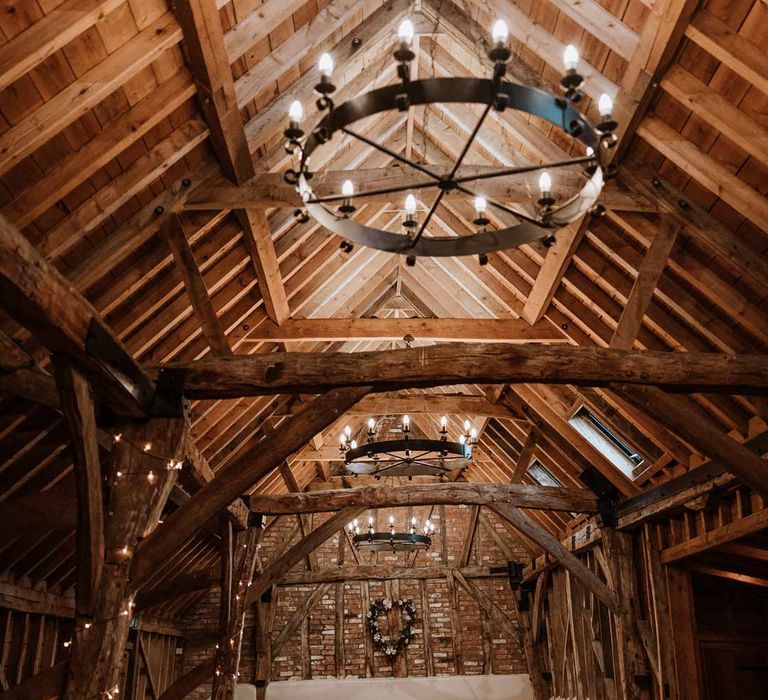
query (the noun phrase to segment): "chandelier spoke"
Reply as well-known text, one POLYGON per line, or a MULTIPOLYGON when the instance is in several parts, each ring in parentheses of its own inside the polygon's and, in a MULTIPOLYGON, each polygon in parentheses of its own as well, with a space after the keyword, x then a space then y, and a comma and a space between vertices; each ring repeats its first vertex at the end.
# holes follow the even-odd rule
POLYGON ((458 184, 474 181, 491 179, 513 175, 522 174, 548 169, 556 169, 574 165, 593 163, 596 158, 592 155, 587 155, 574 158, 542 164, 534 164, 523 166, 518 166, 491 172, 455 178, 454 182, 458 184))
POLYGON ((438 183, 432 182, 423 182, 413 184, 356 192, 351 195, 346 196, 342 194, 338 195, 329 195, 316 197, 312 197, 309 201, 315 203, 337 202, 346 199, 364 198, 383 195, 400 193, 405 192, 436 187, 438 183))
POLYGON ((492 105, 488 104, 483 111, 473 130, 469 136, 450 173, 449 179, 453 181, 457 172, 476 137, 490 110, 492 105))
POLYGON ((346 127, 342 127, 341 131, 357 139, 373 148, 382 152, 396 160, 417 170, 431 177, 437 181, 441 181, 441 176, 431 170, 416 162, 403 156, 389 148, 346 127))

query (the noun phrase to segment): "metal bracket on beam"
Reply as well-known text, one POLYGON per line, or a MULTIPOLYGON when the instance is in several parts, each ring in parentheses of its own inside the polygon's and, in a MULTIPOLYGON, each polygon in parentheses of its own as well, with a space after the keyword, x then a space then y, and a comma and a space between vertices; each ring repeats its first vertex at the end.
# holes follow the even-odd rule
POLYGON ((149 412, 152 417, 181 418, 189 419, 189 405, 183 394, 185 370, 180 368, 160 368, 149 412))
POLYGON ((131 395, 138 404, 146 409, 150 404, 153 394, 153 385, 145 376, 137 364, 99 318, 91 318, 85 343, 85 353, 99 363, 104 371, 108 372, 114 379, 116 383, 122 386, 127 394, 131 395))
MULTIPOLYGON (((248 527, 251 527, 263 530, 265 526, 266 522, 266 516, 262 513, 251 512, 249 509, 248 520, 248 527)), ((246 506, 246 507, 250 508, 249 500, 251 500, 246 497, 241 498, 246 506)))

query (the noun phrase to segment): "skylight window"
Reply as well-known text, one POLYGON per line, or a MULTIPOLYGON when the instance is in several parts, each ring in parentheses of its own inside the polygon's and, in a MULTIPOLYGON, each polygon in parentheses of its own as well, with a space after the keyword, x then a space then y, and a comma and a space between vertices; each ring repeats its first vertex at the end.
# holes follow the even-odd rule
POLYGON ((563 485, 537 460, 533 460, 527 471, 528 475, 532 477, 536 482, 542 486, 555 487, 560 487, 563 485))
POLYGON ((585 407, 581 406, 569 420, 569 423, 618 469, 629 478, 635 478, 641 470, 644 460, 638 451, 617 435, 599 418, 585 407))

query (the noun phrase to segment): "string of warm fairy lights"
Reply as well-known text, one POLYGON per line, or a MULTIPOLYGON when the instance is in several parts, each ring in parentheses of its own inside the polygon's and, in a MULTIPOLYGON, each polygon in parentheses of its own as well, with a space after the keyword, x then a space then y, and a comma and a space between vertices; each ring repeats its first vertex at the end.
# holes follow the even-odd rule
MULTIPOLYGON (((164 463, 164 471, 180 471, 183 467, 183 461, 176 458, 156 453, 152 451, 153 446, 152 442, 137 443, 129 439, 120 433, 115 433, 112 437, 114 444, 126 444, 140 451, 148 458, 164 463)), ((119 468, 114 471, 115 479, 119 479, 132 476, 145 476, 149 483, 154 483, 157 478, 157 473, 161 469, 134 469, 128 470, 119 468)))

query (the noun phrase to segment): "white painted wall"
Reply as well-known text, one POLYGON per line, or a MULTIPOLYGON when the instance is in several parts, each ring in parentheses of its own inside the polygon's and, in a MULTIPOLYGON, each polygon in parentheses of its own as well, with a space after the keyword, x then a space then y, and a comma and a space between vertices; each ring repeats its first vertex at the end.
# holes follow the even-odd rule
MULTIPOLYGON (((422 678, 386 679, 325 679, 302 681, 288 681, 272 682, 267 686, 266 700, 362 700, 434 700, 438 698, 442 700, 533 700, 533 694, 528 675, 513 675, 447 676, 422 678)), ((235 700, 256 700, 256 690, 253 686, 241 684, 236 687, 235 700)))

